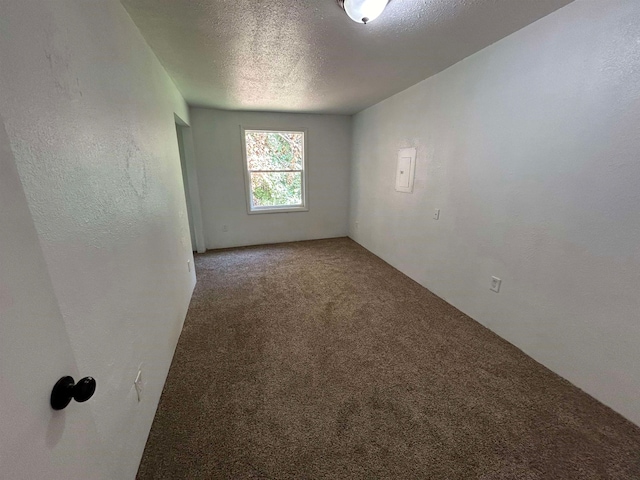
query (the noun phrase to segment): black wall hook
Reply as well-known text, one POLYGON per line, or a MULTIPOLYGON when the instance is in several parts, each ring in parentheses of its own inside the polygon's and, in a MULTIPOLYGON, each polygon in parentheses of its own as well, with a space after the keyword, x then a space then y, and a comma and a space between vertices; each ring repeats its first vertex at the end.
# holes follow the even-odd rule
POLYGON ((61 377, 55 385, 52 391, 50 401, 51 407, 55 410, 63 410, 73 399, 79 402, 85 402, 93 396, 96 388, 96 381, 91 377, 86 377, 78 381, 75 385, 74 380, 71 376, 61 377))

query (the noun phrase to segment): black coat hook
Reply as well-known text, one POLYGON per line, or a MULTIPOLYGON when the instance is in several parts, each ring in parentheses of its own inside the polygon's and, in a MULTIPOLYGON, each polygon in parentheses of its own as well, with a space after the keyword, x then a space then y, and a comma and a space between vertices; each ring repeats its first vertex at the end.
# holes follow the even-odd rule
POLYGON ((69 376, 61 378, 55 385, 52 391, 50 399, 51 407, 55 410, 63 410, 73 399, 79 402, 85 402, 93 396, 96 388, 96 381, 91 377, 85 377, 74 384, 74 379, 69 376))

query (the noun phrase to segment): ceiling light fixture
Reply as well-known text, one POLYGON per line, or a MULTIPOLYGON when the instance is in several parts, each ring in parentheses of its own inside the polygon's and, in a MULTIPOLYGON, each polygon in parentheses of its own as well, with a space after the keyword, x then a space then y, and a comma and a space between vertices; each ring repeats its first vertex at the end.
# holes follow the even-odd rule
POLYGON ((390 0, 337 0, 338 4, 342 7, 351 19, 356 22, 366 24, 376 19, 383 12, 389 1, 390 0))

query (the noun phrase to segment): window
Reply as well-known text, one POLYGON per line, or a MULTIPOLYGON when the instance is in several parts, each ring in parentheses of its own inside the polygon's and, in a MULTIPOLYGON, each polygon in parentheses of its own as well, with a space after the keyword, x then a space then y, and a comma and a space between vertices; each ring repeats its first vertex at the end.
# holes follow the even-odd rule
POLYGON ((301 211, 307 211, 306 188, 306 131, 301 129, 296 131, 282 130, 266 130, 242 128, 244 154, 245 182, 247 197, 248 213, 267 213, 301 211))

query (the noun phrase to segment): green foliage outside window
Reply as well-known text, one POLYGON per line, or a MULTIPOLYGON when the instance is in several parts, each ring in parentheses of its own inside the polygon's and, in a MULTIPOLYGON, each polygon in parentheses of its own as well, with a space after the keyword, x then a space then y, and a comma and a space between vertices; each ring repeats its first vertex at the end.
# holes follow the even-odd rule
POLYGON ((253 207, 284 206, 299 206, 303 204, 302 195, 302 178, 304 143, 304 134, 299 132, 271 132, 245 131, 245 137, 248 167, 250 174, 252 201, 253 207))

